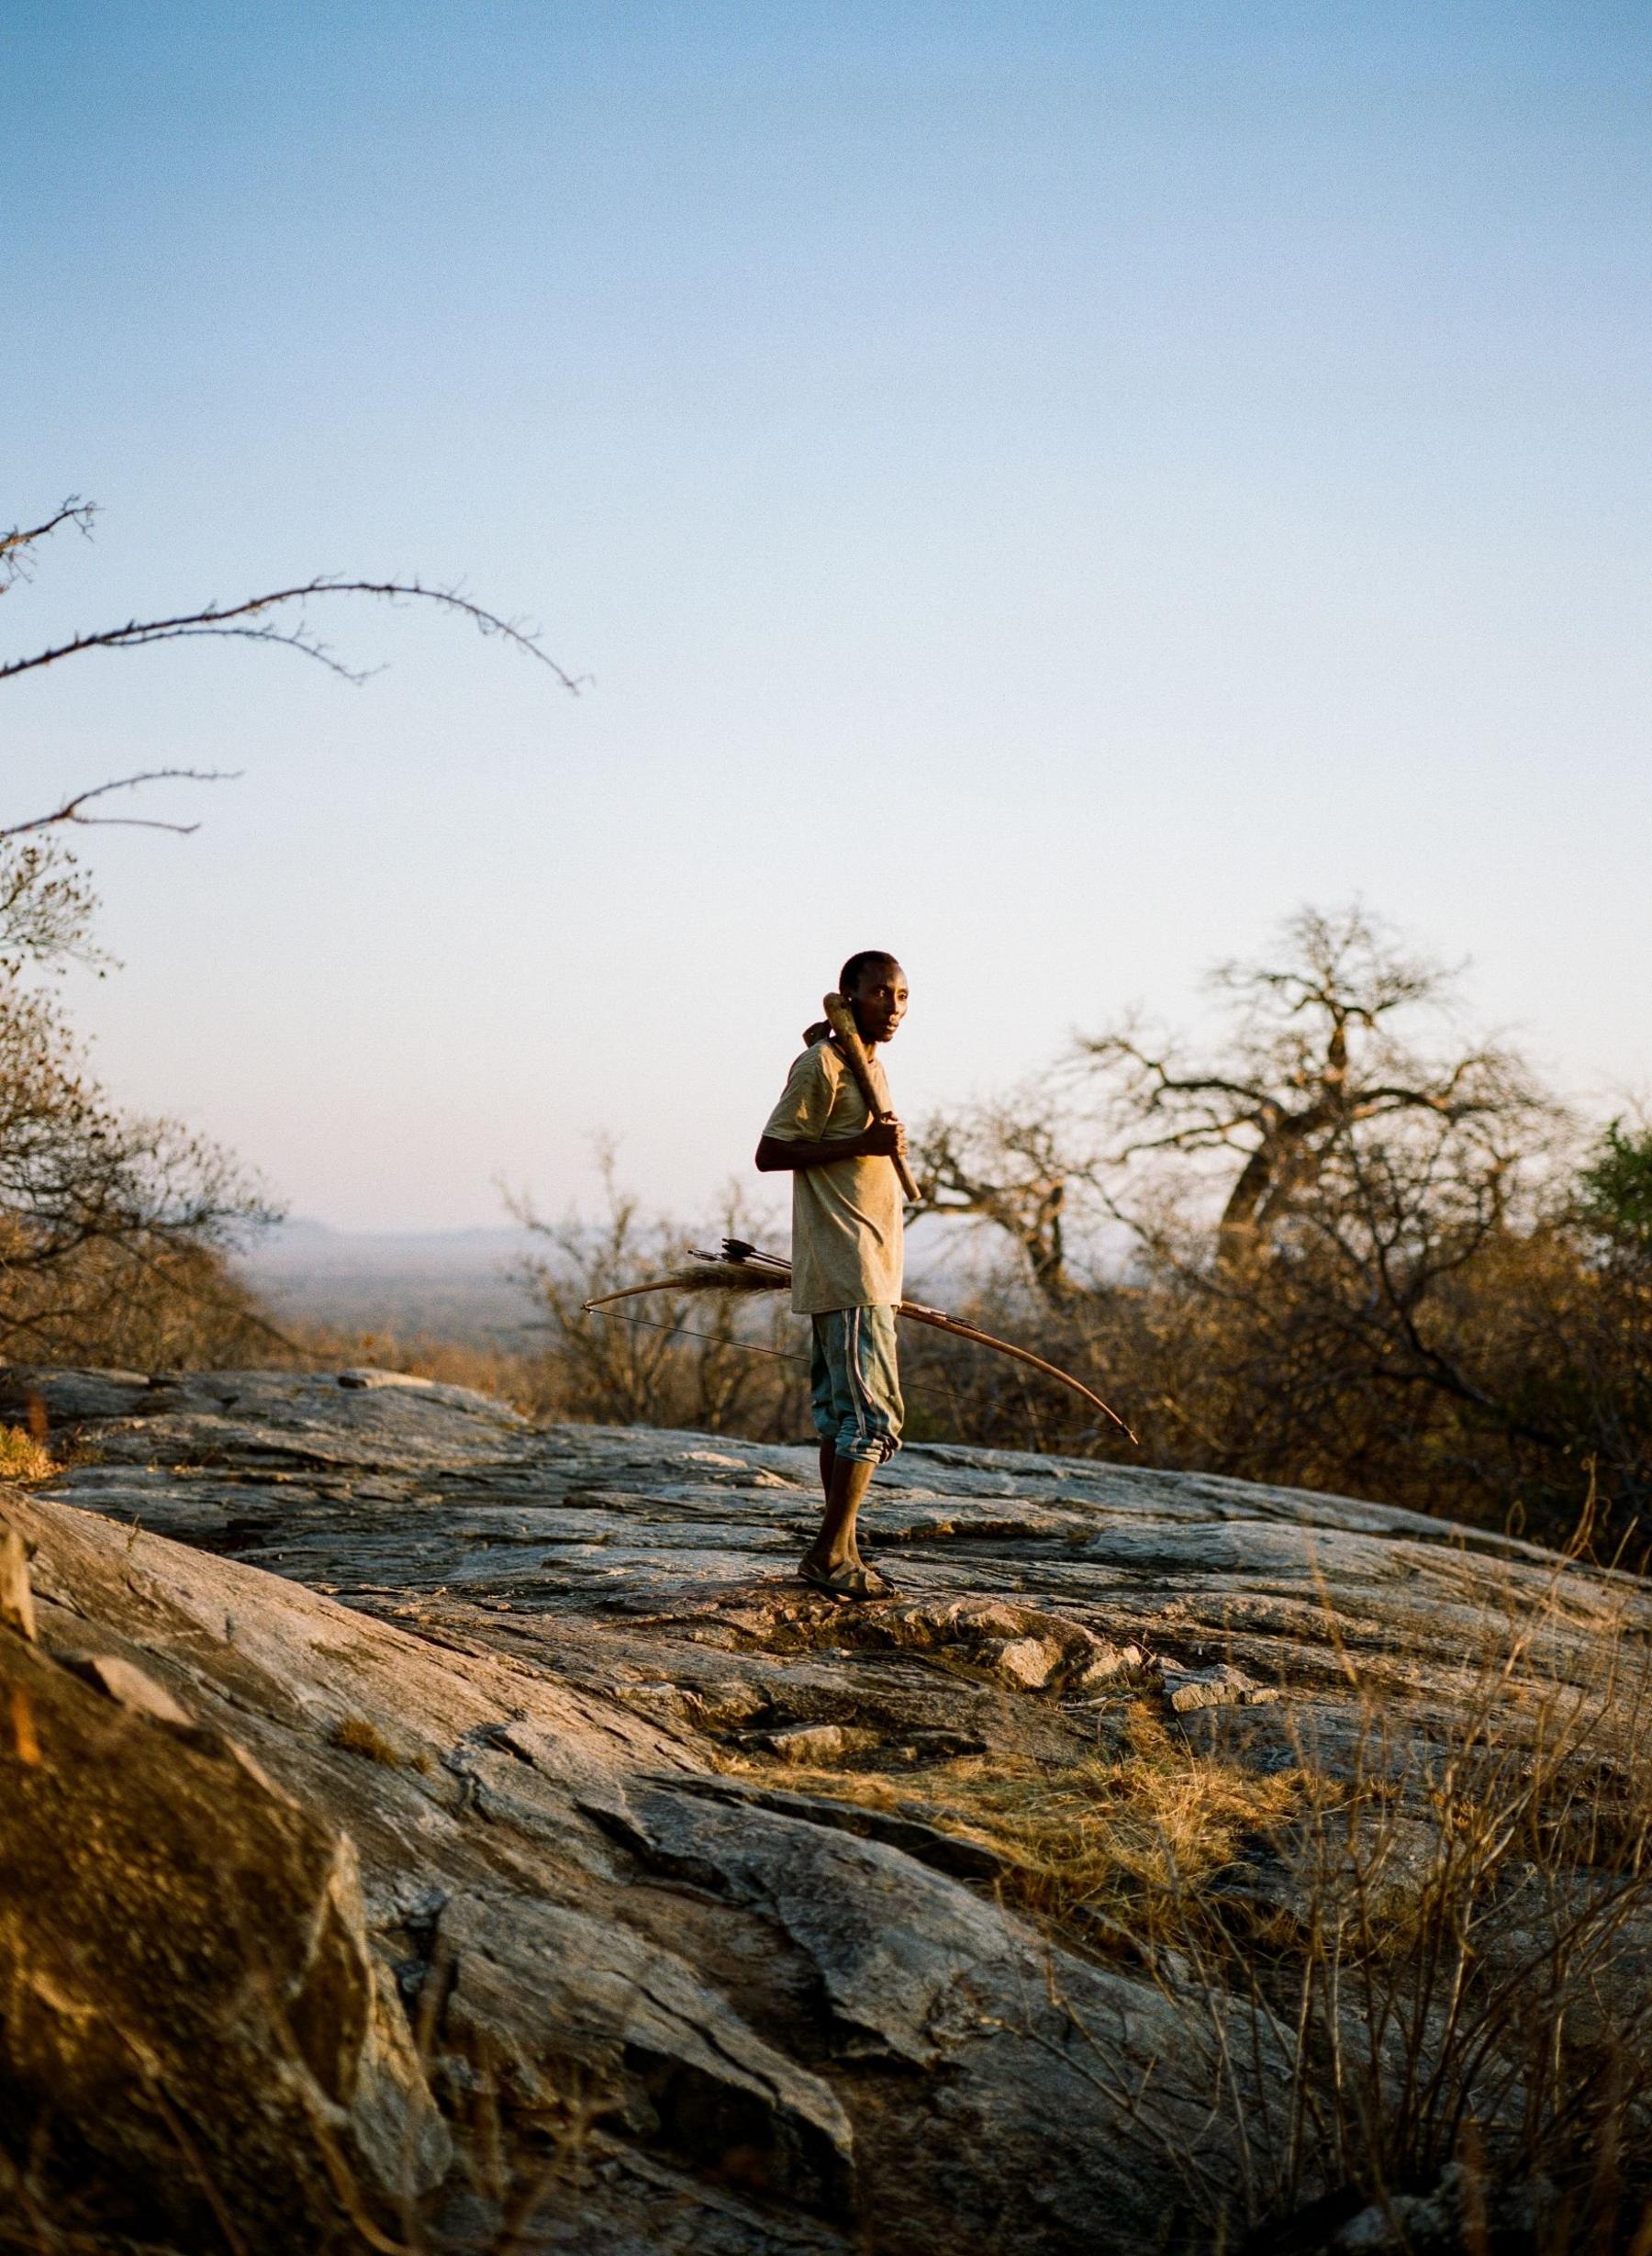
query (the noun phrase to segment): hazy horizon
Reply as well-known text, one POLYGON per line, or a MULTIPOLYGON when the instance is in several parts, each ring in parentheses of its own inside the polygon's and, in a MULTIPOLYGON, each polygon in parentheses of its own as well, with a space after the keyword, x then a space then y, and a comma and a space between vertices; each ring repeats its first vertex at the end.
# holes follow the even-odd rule
POLYGON ((83 628, 333 571, 420 573, 538 621, 582 694, 436 617, 336 608, 315 621, 351 661, 391 667, 358 690, 284 653, 205 643, 73 662, 8 686, 8 820, 103 777, 168 765, 243 770, 240 782, 158 795, 150 811, 202 820, 198 835, 86 834, 119 973, 71 988, 110 1089, 222 1137, 297 1214, 374 1231, 499 1225, 503 1181, 555 1214, 595 1197, 597 1134, 651 1208, 705 1213, 749 1158, 801 1028, 851 948, 896 947, 914 992, 889 1074, 906 1115, 1011 1081, 1131 1003, 1189 1022, 1210 962, 1255 951, 1298 904, 1362 899, 1446 959, 1474 958, 1466 994, 1568 1091, 1602 1107, 1652 1081, 1646 749, 1648 19, 1622 6, 813 6, 290 5, 229 17, 189 0, 159 14, 73 1, 13 10, 1 93, 14 175, 2 269, 25 332, 5 372, 8 519, 32 521, 73 491, 104 506, 94 543, 61 534, 0 609, 8 655, 83 628))

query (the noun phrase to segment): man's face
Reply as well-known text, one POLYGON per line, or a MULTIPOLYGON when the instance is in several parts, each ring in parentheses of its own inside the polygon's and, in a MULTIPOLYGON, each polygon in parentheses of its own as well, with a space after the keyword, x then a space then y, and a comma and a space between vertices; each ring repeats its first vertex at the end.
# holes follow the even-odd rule
POLYGON ((865 967, 855 988, 848 998, 858 1030, 866 1044, 889 1042, 906 1012, 909 993, 906 977, 899 965, 892 961, 875 963, 865 967))

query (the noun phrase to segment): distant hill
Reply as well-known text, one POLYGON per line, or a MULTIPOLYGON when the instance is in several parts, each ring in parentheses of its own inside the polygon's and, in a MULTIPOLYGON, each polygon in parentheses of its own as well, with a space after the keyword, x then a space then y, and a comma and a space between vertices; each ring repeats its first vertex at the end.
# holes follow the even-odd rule
MULTIPOLYGON (((360 1233, 338 1230, 313 1219, 297 1218, 274 1226, 239 1261, 239 1268, 279 1321, 321 1323, 350 1334, 389 1335, 404 1341, 417 1335, 476 1345, 525 1346, 531 1340, 534 1308, 510 1274, 529 1255, 544 1256, 546 1242, 516 1226, 431 1232, 360 1233)), ((921 1220, 908 1235, 909 1292, 943 1301, 965 1297, 988 1260, 1003 1258, 1002 1249, 966 1227, 921 1220)), ((774 1249, 786 1250, 783 1230, 773 1236, 774 1249)))
POLYGON ((513 1339, 532 1318, 531 1305, 509 1276, 535 1244, 528 1233, 513 1226, 424 1233, 352 1233, 302 1218, 276 1225, 240 1259, 239 1268, 278 1318, 322 1323, 351 1333, 423 1335, 458 1341, 500 1343, 513 1339))

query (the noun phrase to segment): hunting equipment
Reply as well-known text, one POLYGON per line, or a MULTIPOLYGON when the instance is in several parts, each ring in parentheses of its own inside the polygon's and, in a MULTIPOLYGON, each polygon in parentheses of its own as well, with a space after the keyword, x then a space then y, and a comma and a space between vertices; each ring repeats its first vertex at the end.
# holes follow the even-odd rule
MULTIPOLYGON (((587 1313, 630 1297, 659 1290, 756 1292, 787 1290, 791 1282, 791 1264, 738 1239, 723 1239, 720 1254, 693 1252, 692 1266, 653 1279, 586 1300, 582 1305, 587 1313)), ((1138 1446, 1138 1439, 1123 1419, 1081 1381, 1032 1351, 999 1338, 956 1318, 918 1303, 903 1301, 895 1307, 898 1316, 1004 1355, 1039 1371, 1084 1398, 1138 1446)))

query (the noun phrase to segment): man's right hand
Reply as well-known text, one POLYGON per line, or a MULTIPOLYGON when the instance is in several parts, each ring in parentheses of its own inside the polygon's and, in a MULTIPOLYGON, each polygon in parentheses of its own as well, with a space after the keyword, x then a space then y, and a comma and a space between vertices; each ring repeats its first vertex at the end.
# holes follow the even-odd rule
POLYGON ((759 1172, 808 1170, 862 1156, 904 1157, 907 1149, 906 1130, 898 1120, 873 1123, 856 1135, 822 1142, 794 1141, 765 1135, 760 1141, 754 1159, 759 1172))
POLYGON ((857 1139, 862 1156, 871 1156, 905 1157, 907 1153, 907 1134, 903 1124, 897 1118, 872 1123, 857 1139))

